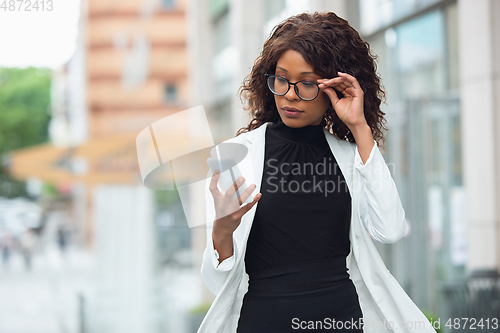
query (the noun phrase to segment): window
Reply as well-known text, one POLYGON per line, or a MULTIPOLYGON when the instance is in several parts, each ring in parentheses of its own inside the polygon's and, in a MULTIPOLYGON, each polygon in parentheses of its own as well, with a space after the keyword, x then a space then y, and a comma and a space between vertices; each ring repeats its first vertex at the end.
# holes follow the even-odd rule
POLYGON ((165 103, 174 103, 176 102, 178 98, 177 93, 177 86, 174 84, 167 84, 165 87, 164 95, 164 99, 165 103))
MULTIPOLYGON (((460 101, 456 94, 459 84, 458 59, 457 8, 455 3, 425 13, 371 36, 367 40, 380 61, 378 69, 384 81, 384 85, 388 93, 387 106, 382 106, 390 126, 387 139, 389 154, 387 161, 396 166, 395 179, 411 228, 410 234, 397 245, 376 244, 387 263, 388 267, 401 284, 410 291, 411 297, 423 308, 433 309, 437 314, 446 313, 448 305, 440 299, 443 294, 427 292, 436 288, 436 281, 453 281, 464 278, 467 243, 467 237, 464 189, 462 181, 460 118, 460 101)), ((379 16, 371 14, 374 18, 380 20, 379 16)), ((417 3, 431 3, 423 0, 417 3)), ((386 23, 381 21, 379 27, 386 23)))
POLYGON ((268 21, 277 16, 281 14, 281 13, 286 7, 286 1, 284 0, 276 0, 272 1, 266 1, 265 4, 265 17, 266 21, 268 21))
POLYGON ((175 4, 175 0, 161 0, 162 6, 162 7, 166 9, 170 9, 174 8, 175 4))
POLYGON ((229 10, 229 0, 210 0, 208 4, 209 11, 211 19, 215 22, 217 20, 229 10))

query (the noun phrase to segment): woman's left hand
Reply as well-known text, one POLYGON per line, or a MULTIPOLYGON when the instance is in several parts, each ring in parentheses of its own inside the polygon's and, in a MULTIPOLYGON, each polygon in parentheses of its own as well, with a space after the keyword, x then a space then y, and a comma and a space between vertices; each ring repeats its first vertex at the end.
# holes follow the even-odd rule
POLYGON ((331 79, 318 79, 319 87, 323 91, 324 91, 330 99, 333 107, 340 120, 345 123, 348 128, 353 132, 353 129, 362 126, 366 126, 367 123, 364 115, 363 100, 364 93, 355 77, 345 73, 338 72, 338 77, 331 79), (344 97, 339 99, 334 89, 342 93, 344 97))

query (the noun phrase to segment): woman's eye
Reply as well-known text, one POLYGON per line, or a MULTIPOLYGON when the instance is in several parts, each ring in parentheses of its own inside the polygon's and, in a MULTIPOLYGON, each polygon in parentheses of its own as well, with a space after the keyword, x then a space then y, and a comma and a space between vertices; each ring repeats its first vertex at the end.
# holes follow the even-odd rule
POLYGON ((315 85, 315 83, 310 82, 306 81, 301 83, 306 87, 311 87, 315 85))
POLYGON ((286 79, 281 77, 277 77, 277 80, 281 83, 286 83, 287 80, 286 79))

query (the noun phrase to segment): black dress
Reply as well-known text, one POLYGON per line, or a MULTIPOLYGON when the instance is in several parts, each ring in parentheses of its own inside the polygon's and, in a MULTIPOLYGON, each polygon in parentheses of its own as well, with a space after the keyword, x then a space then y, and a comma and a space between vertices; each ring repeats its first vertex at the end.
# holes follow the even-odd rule
POLYGON ((335 332, 362 332, 362 314, 355 286, 350 279, 346 266, 346 258, 350 251, 349 233, 351 214, 351 197, 344 178, 328 145, 321 125, 311 125, 300 128, 287 127, 281 119, 266 128, 265 159, 261 189, 262 197, 259 201, 247 244, 245 259, 246 270, 249 276, 248 292, 244 296, 236 333, 267 333, 294 332, 303 328, 308 332, 331 332, 335 328, 335 332))

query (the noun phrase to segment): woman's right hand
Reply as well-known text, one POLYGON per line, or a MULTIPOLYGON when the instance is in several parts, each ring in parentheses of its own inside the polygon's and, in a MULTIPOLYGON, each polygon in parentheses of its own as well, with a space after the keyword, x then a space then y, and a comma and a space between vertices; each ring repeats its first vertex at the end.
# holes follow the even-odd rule
POLYGON ((231 187, 225 193, 221 193, 217 186, 220 174, 217 169, 212 176, 209 188, 214 200, 215 212, 215 219, 213 232, 225 236, 232 235, 241 222, 242 216, 246 213, 258 202, 262 195, 261 192, 254 196, 254 200, 250 203, 241 206, 254 190, 256 188, 255 184, 251 184, 237 199, 233 201, 231 200, 238 189, 244 184, 245 179, 241 177, 235 181, 231 187))

